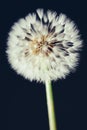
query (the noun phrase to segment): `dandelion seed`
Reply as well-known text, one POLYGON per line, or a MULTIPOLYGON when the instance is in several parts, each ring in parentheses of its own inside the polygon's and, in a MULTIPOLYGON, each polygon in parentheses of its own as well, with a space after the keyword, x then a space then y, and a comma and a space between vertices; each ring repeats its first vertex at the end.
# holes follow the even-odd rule
MULTIPOLYGON (((80 38, 79 32, 74 22, 69 19, 66 15, 62 14, 61 13, 58 17, 57 14, 58 13, 48 10, 45 14, 43 9, 39 9, 35 12, 38 12, 27 15, 26 17, 21 19, 13 25, 11 30, 9 34, 7 50, 8 60, 14 70, 25 78, 30 80, 34 80, 45 83, 46 85, 48 98, 47 100, 49 100, 49 96, 52 97, 52 94, 48 95, 49 91, 51 91, 49 86, 51 86, 50 81, 59 79, 64 78, 71 72, 75 70, 76 66, 78 65, 79 55, 79 50, 81 49, 82 45, 82 41, 80 38)), ((57 128, 53 128, 56 126, 50 126, 50 130, 54 130, 57 128)), ((52 106, 54 105, 52 103, 51 101, 51 106, 52 106)), ((53 107, 52 107, 52 111, 53 111, 53 107)), ((52 98, 51 97, 51 99, 52 102, 52 98)), ((48 102, 49 105, 49 101, 48 102)))

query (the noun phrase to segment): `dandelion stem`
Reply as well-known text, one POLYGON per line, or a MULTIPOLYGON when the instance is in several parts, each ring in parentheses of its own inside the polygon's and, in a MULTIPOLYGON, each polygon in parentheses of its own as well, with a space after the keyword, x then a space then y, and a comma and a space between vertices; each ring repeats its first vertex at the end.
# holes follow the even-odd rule
POLYGON ((50 130, 57 130, 56 125, 56 120, 55 116, 54 103, 53 99, 52 86, 51 81, 47 81, 45 82, 46 88, 46 92, 47 104, 48 112, 49 124, 50 130))

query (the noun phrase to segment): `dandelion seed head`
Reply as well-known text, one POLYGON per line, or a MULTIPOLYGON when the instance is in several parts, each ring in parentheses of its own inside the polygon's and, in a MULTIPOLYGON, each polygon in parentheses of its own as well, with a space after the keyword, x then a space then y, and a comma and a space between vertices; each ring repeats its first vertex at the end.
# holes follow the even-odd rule
POLYGON ((11 31, 10 30, 8 40, 7 47, 7 51, 8 60, 14 70, 19 74, 32 81, 33 80, 44 82, 48 79, 51 80, 55 80, 63 78, 65 78, 72 70, 73 72, 78 64, 79 56, 79 50, 81 49, 82 45, 82 41, 80 38, 79 32, 74 22, 68 18, 67 17, 67 16, 63 14, 57 15, 57 13, 49 10, 45 13, 43 9, 37 9, 36 13, 33 13, 29 14, 24 18, 22 18, 12 26, 11 31))

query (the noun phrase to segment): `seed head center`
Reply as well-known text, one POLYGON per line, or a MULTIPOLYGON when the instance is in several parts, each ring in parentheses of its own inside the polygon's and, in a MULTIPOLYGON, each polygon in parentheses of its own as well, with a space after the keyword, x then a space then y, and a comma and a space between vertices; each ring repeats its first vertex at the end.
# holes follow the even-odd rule
POLYGON ((32 52, 35 56, 36 55, 40 54, 47 55, 48 51, 48 46, 47 37, 45 36, 41 36, 41 38, 36 38, 32 41, 31 46, 32 52))

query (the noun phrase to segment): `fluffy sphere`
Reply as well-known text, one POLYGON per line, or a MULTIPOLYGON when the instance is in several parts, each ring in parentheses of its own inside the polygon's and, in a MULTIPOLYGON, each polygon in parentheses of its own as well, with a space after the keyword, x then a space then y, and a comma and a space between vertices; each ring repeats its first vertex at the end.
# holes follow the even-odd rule
POLYGON ((9 35, 7 45, 7 51, 8 60, 14 70, 19 74, 26 78, 26 79, 40 81, 40 82, 44 82, 48 79, 49 80, 55 80, 59 79, 64 78, 72 71, 74 71, 78 63, 79 57, 79 50, 80 50, 82 46, 82 42, 79 35, 79 32, 73 21, 66 17, 66 15, 62 14, 61 13, 58 17, 57 13, 49 10, 45 13, 43 9, 38 9, 37 8, 36 13, 31 13, 29 14, 24 18, 19 19, 12 27, 10 33, 9 31, 9 35))

